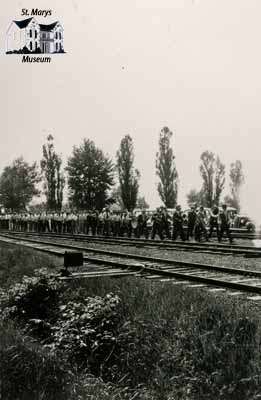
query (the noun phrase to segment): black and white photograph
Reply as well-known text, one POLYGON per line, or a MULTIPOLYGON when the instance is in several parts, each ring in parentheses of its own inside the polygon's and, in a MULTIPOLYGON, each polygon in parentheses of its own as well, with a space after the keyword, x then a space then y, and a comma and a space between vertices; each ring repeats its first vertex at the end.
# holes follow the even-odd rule
POLYGON ((1 89, 0 94, 1 123, 0 172, 0 400, 261 400, 261 189, 259 178, 261 167, 261 2, 256 0, 11 0, 1 5, 0 24, 1 89))

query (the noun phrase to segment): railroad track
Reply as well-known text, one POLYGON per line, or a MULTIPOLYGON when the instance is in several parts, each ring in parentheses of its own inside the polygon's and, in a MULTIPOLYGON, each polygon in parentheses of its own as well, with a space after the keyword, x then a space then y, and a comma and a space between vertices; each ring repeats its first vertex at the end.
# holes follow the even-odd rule
POLYGON ((72 271, 70 276, 59 276, 59 279, 65 280, 89 278, 101 276, 114 277, 121 277, 132 275, 148 279, 167 280, 175 284, 180 283, 195 287, 211 287, 213 291, 222 290, 230 290, 231 294, 244 294, 253 295, 247 299, 257 300, 261 300, 261 272, 241 269, 217 266, 216 265, 195 263, 163 258, 143 256, 135 254, 129 254, 99 249, 95 249, 82 246, 69 245, 65 243, 54 243, 50 241, 30 238, 20 235, 5 234, 0 236, 0 241, 11 244, 20 245, 53 255, 60 257, 64 257, 65 251, 79 251, 83 252, 84 266, 72 271))
MULTIPOLYGON (((120 237, 111 237, 97 236, 78 234, 73 234, 39 233, 26 233, 17 231, 11 233, 18 236, 37 237, 42 237, 47 238, 68 240, 85 242, 90 243, 94 242, 95 243, 110 245, 116 245, 140 247, 149 247, 167 250, 179 250, 191 252, 197 252, 209 254, 231 255, 257 258, 261 257, 261 248, 257 248, 252 246, 235 245, 235 244, 230 245, 226 244, 209 242, 200 243, 194 242, 173 242, 169 240, 164 241, 147 239, 126 238, 120 237)), ((11 234, 7 230, 5 234, 11 234)))

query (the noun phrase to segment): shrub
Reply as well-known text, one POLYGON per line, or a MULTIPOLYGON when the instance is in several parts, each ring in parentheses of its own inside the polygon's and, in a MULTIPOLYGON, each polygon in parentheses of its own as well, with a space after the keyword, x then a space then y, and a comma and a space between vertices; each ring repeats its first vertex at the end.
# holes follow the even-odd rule
POLYGON ((34 335, 42 339, 47 338, 50 334, 51 323, 56 320, 60 297, 62 290, 62 284, 54 277, 48 274, 46 270, 41 270, 33 277, 24 277, 22 283, 16 284, 6 292, 2 292, 1 301, 2 317, 5 319, 10 318, 15 320, 29 332, 34 335))
POLYGON ((76 364, 82 369, 88 369, 88 371, 96 375, 103 375, 103 369, 109 362, 114 350, 115 346, 119 320, 118 312, 120 301, 119 297, 108 293, 105 297, 85 298, 80 302, 70 301, 66 304, 60 306, 61 314, 53 328, 52 344, 51 348, 56 351, 63 351, 71 362, 76 364))

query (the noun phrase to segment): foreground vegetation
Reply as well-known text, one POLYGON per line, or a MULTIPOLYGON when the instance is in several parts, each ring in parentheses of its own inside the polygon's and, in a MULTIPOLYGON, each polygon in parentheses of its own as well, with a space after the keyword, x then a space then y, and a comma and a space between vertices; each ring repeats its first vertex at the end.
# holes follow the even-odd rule
POLYGON ((221 296, 215 297, 197 289, 191 289, 165 282, 143 281, 135 278, 113 279, 93 279, 71 282, 65 285, 52 276, 56 260, 49 257, 32 255, 29 250, 12 249, 7 246, 1 249, 1 300, 0 347, 1 391, 4 400, 24 400, 53 399, 74 400, 145 399, 159 400, 236 399, 258 399, 261 369, 260 352, 260 329, 259 310, 221 296), (28 276, 21 279, 22 272, 28 276), (11 278, 7 282, 8 270, 11 278), (39 271, 44 266, 48 268, 39 271))

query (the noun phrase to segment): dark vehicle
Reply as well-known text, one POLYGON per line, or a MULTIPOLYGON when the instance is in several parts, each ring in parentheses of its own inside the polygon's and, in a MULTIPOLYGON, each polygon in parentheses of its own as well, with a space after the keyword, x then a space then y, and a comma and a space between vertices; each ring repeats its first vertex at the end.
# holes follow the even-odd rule
POLYGON ((254 223, 248 216, 244 215, 237 215, 234 220, 233 227, 234 228, 239 228, 246 229, 250 232, 255 232, 256 228, 256 227, 254 223))

